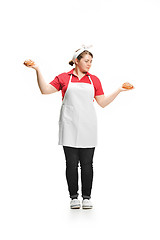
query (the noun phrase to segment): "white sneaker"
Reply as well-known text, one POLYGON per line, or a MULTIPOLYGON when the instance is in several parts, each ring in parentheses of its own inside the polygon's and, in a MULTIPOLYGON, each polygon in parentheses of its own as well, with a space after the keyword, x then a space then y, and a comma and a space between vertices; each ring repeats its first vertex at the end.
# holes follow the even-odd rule
POLYGON ((89 209, 93 208, 93 206, 90 200, 86 199, 85 198, 82 202, 82 208, 85 209, 89 209))
POLYGON ((70 204, 70 208, 73 209, 79 209, 81 207, 80 202, 78 199, 74 199, 72 200, 71 200, 70 204))

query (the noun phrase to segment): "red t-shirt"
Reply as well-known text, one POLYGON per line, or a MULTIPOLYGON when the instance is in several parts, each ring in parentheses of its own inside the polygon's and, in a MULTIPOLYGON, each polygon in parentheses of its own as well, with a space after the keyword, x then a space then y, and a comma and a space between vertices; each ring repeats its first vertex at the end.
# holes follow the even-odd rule
POLYGON ((62 90, 62 100, 63 100, 65 93, 67 89, 71 73, 72 75, 71 83, 72 82, 76 82, 91 83, 89 79, 88 75, 90 76, 93 83, 93 84, 95 91, 94 97, 99 95, 103 95, 104 94, 100 80, 96 76, 89 73, 88 72, 79 80, 77 76, 72 73, 74 69, 72 69, 72 70, 66 73, 58 74, 60 75, 56 76, 54 80, 50 82, 51 85, 55 87, 58 91, 62 90))

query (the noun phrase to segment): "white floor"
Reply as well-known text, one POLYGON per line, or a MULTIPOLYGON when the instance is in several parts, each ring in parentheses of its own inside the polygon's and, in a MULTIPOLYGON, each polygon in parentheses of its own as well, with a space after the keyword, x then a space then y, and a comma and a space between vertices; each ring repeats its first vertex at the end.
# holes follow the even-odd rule
POLYGON ((121 239, 128 240, 154 239, 159 240, 160 236, 159 227, 160 222, 159 191, 159 182, 156 181, 156 175, 151 175, 152 169, 144 169, 141 175, 142 168, 139 164, 139 169, 130 171, 132 166, 131 160, 125 169, 123 159, 115 168, 113 158, 111 163, 104 158, 99 161, 102 161, 106 169, 98 163, 98 157, 100 153, 98 147, 94 159, 94 178, 92 194, 93 209, 89 210, 78 209, 72 211, 69 206, 70 203, 65 176, 65 163, 62 150, 58 148, 59 162, 54 161, 51 157, 43 161, 43 151, 40 158, 24 158, 23 163, 16 161, 9 166, 6 162, 4 168, 6 174, 2 174, 1 185, 0 211, 1 229, 1 239, 6 240, 12 239, 21 240, 33 240, 37 239, 40 240, 63 239, 61 238, 70 239, 74 237, 79 240, 81 239, 98 238, 113 240, 121 239))

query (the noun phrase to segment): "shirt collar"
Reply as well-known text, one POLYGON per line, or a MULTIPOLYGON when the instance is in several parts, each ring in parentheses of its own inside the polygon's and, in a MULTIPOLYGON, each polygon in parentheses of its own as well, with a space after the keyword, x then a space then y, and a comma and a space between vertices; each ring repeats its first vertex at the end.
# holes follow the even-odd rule
MULTIPOLYGON (((68 72, 69 75, 74 74, 72 75, 77 76, 73 73, 74 69, 74 67, 72 70, 68 72)), ((85 75, 90 75, 88 71, 85 75)))

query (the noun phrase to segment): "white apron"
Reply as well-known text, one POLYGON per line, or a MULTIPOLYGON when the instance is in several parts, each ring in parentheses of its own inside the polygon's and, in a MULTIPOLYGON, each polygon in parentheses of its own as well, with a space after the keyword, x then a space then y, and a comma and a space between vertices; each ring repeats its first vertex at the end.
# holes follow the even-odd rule
POLYGON ((62 145, 65 146, 85 148, 94 147, 97 145, 97 118, 96 113, 93 102, 94 96, 94 88, 93 83, 89 75, 88 76, 91 84, 87 83, 77 82, 71 82, 72 74, 71 75, 67 89, 65 93, 60 112, 59 121, 59 140, 58 145, 62 145))

